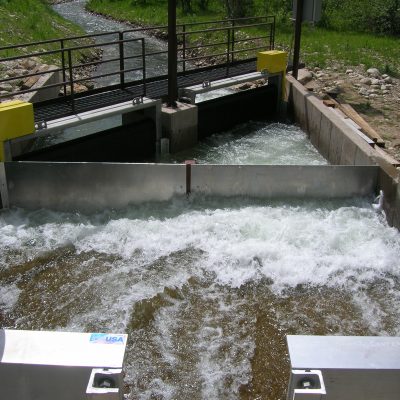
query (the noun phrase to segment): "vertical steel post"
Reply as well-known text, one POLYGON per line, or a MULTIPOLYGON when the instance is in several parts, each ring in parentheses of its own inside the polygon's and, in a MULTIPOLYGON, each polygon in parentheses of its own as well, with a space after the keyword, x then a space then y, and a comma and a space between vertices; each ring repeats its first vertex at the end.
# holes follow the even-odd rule
POLYGON ((142 74, 143 80, 143 91, 145 97, 147 93, 146 79, 147 81, 146 70, 146 56, 145 43, 145 39, 143 38, 141 39, 142 47, 142 66, 143 70, 142 74))
POLYGON ((182 28, 183 46, 182 53, 183 51, 183 72, 187 71, 186 70, 186 24, 183 24, 182 28))
POLYGON ((71 105, 73 113, 75 113, 75 108, 74 89, 74 84, 73 71, 73 67, 72 54, 70 49, 68 49, 68 61, 69 73, 69 77, 71 92, 70 94, 71 98, 71 105))
POLYGON ((67 94, 66 78, 65 63, 64 40, 62 39, 60 39, 61 57, 62 70, 63 88, 64 96, 68 95, 67 94))
POLYGON ((177 46, 176 23, 176 0, 168 0, 168 107, 177 107, 176 101, 178 97, 177 76, 177 46))
POLYGON ((303 14, 304 0, 297 0, 296 18, 295 23, 295 41, 294 45, 293 68, 293 76, 296 80, 298 77, 299 62, 300 52, 301 34, 303 14))
POLYGON ((235 40, 235 22, 234 18, 231 22, 232 29, 231 40, 231 52, 232 50, 231 56, 231 60, 232 64, 234 62, 235 40))
POLYGON ((118 32, 119 45, 120 73, 120 84, 122 88, 125 86, 125 73, 124 71, 125 67, 124 63, 125 59, 124 52, 124 44, 123 40, 124 40, 123 32, 121 31, 118 32))

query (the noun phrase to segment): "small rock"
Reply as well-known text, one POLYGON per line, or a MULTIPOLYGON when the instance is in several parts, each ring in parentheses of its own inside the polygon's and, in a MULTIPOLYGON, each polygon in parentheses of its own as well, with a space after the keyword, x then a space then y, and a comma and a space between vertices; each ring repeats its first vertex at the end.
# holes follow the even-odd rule
POLYGON ((383 91, 386 91, 387 89, 388 88, 384 85, 383 85, 379 88, 383 91))
POLYGON ((25 59, 21 61, 20 64, 23 68, 29 70, 33 69, 36 65, 36 62, 31 59, 25 59))
POLYGON ((375 89, 371 89, 366 92, 369 94, 375 94, 376 92, 376 90, 375 89))
POLYGON ((11 84, 7 83, 3 83, 1 84, 0 85, 0 90, 4 92, 11 92, 13 90, 13 86, 11 84))
POLYGON ((361 87, 361 84, 357 83, 354 83, 353 86, 357 88, 361 87))
POLYGON ((372 81, 371 78, 364 78, 359 81, 363 84, 367 85, 371 85, 372 81))
POLYGON ((18 69, 16 70, 17 74, 18 75, 20 76, 29 74, 29 71, 26 69, 18 69))
POLYGON ((378 95, 374 93, 371 94, 370 93, 368 97, 370 98, 374 98, 378 97, 378 95))
POLYGON ((396 139, 392 142, 392 146, 395 147, 400 147, 400 139, 396 139))
POLYGON ((320 68, 319 67, 315 67, 314 70, 316 72, 320 71, 320 68))
POLYGON ((320 79, 326 76, 324 73, 317 73, 316 75, 318 79, 320 79))
POLYGON ((94 82, 86 82, 85 86, 90 90, 92 90, 96 87, 95 86, 94 82))
POLYGON ((387 83, 391 84, 392 82, 392 78, 388 76, 389 77, 384 78, 384 82, 387 83))
POLYGON ((375 68, 371 68, 367 70, 367 74, 372 77, 377 78, 381 77, 380 76, 379 70, 375 68))
POLYGON ((355 71, 351 69, 347 69, 345 73, 348 74, 350 74, 354 72, 355 71))
POLYGON ((383 95, 390 94, 390 92, 391 91, 385 90, 381 93, 385 94, 383 95))
POLYGON ((81 93, 87 91, 87 87, 85 85, 81 84, 77 84, 79 83, 75 84, 74 85, 74 92, 77 93, 81 93))
POLYGON ((238 86, 238 89, 241 90, 247 90, 251 88, 251 83, 247 82, 245 83, 244 83, 238 86))
POLYGON ((370 86, 372 90, 373 89, 380 89, 380 85, 379 84, 375 84, 370 86))
POLYGON ((386 75, 388 74, 383 74, 382 77, 382 79, 384 79, 390 76, 386 75))
POLYGON ((374 85, 379 85, 380 84, 380 80, 378 79, 372 79, 372 80, 371 84, 374 85))
POLYGON ((364 96, 368 95, 368 90, 366 88, 362 88, 359 90, 359 94, 364 96))
POLYGON ((304 85, 305 84, 312 80, 313 76, 309 71, 302 69, 303 70, 299 70, 298 79, 299 82, 304 85))
POLYGON ((330 87, 326 88, 326 93, 333 97, 334 97, 341 93, 341 88, 338 86, 333 86, 335 87, 330 87))

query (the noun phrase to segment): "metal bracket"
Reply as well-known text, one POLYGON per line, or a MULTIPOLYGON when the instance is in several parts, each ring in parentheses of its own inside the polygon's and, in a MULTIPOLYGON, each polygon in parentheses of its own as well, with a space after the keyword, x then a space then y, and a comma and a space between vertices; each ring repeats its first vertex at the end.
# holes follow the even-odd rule
POLYGON ((132 104, 135 105, 143 104, 143 96, 137 96, 139 97, 135 97, 132 101, 132 104))
POLYGON ((293 400, 323 400, 326 396, 326 390, 321 370, 291 370, 291 381, 288 394, 288 399, 293 400))
POLYGON ((6 209, 9 208, 9 202, 8 189, 6 175, 5 169, 5 165, 4 163, 0 163, 0 192, 2 207, 6 209))
POLYGON ((47 121, 43 120, 44 121, 39 121, 36 123, 35 124, 35 129, 38 130, 46 129, 47 127, 47 121))
POLYGON ((211 82, 209 81, 203 81, 202 86, 204 88, 210 87, 211 86, 211 82))

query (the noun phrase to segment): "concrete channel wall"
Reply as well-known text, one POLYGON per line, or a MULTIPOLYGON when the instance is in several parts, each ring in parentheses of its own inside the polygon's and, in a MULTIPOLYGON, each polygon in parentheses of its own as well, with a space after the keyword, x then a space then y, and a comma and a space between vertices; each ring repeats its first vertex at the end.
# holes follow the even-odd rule
POLYGON ((130 204, 137 204, 153 201, 157 202, 170 200, 174 196, 184 196, 189 193, 211 196, 238 196, 268 199, 293 198, 308 199, 326 199, 371 196, 376 188, 379 168, 370 166, 364 167, 332 166, 266 166, 157 164, 72 163, 34 162, 6 162, 5 167, 5 174, 8 204, 2 206, 19 207, 32 210, 45 208, 62 211, 96 212, 108 208, 121 209, 130 204))
POLYGON ((400 229, 400 175, 398 170, 384 159, 339 116, 333 113, 319 98, 309 91, 292 77, 288 75, 286 90, 288 101, 288 107, 297 123, 307 132, 312 143, 329 162, 334 165, 351 165, 358 166, 363 165, 370 166, 374 165, 379 167, 377 191, 383 190, 385 198, 384 207, 389 224, 400 229))

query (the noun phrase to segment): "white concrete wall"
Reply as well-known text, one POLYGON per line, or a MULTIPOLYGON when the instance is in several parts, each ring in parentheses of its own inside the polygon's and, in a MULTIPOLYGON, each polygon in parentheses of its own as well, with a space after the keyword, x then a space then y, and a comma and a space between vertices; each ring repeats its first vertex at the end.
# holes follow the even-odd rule
POLYGON ((341 117, 335 114, 317 97, 291 76, 287 76, 286 94, 289 102, 288 108, 292 113, 295 120, 308 134, 311 142, 332 165, 376 165, 380 167, 377 191, 383 190, 385 194, 384 208, 386 213, 388 222, 400 230, 400 173, 384 159, 363 139, 348 126, 341 117))

